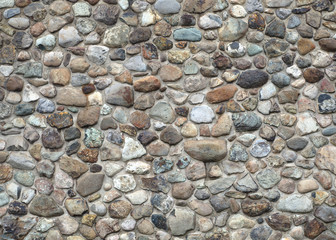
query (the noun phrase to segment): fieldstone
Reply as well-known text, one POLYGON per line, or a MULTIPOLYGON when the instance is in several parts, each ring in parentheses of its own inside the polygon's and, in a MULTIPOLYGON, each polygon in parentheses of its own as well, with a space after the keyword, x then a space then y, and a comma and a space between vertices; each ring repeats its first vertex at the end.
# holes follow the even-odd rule
POLYGON ((133 105, 134 99, 134 95, 132 88, 128 86, 123 84, 116 83, 105 89, 106 101, 108 103, 114 105, 129 107, 133 105))
POLYGON ((304 195, 294 194, 293 194, 288 197, 280 199, 278 205, 277 204, 277 209, 280 211, 296 213, 307 213, 313 210, 313 204, 311 199, 304 195))
POLYGON ((127 217, 131 210, 132 210, 132 206, 128 201, 122 200, 114 200, 109 206, 109 215, 113 218, 118 218, 118 219, 127 217))
POLYGON ((59 129, 67 128, 73 125, 73 118, 71 114, 67 112, 57 112, 59 113, 55 113, 48 115, 47 120, 48 124, 52 127, 57 127, 55 128, 59 129))
POLYGON ((258 173, 256 177, 259 184, 259 185, 265 189, 269 189, 276 185, 281 179, 280 175, 279 175, 272 169, 266 169, 258 173))
POLYGON ((237 84, 241 87, 246 88, 251 88, 260 87, 264 85, 268 80, 268 75, 266 72, 259 70, 247 70, 240 74, 237 84))
POLYGON ((156 208, 162 212, 166 214, 167 213, 171 210, 174 204, 174 202, 173 198, 162 193, 155 193, 151 198, 151 204, 156 208))
POLYGON ((58 216, 63 215, 64 211, 62 209, 56 202, 52 197, 45 195, 41 194, 34 197, 32 201, 29 206, 29 211, 31 214, 43 217, 54 217, 58 216))
POLYGON ((288 231, 291 227, 291 219, 289 216, 279 213, 275 213, 266 218, 266 221, 269 226, 275 230, 284 231, 288 231))
POLYGON ((176 0, 170 1, 164 0, 160 0, 155 2, 154 7, 159 13, 164 14, 173 14, 178 13, 181 7, 180 6, 179 2, 175 1, 176 0))
POLYGON ((194 220, 195 215, 192 211, 178 207, 177 207, 173 210, 173 214, 170 214, 168 218, 168 223, 169 227, 171 230, 172 235, 177 236, 183 235, 189 230, 193 229, 195 225, 195 218, 194 220))
POLYGON ((309 221, 305 224, 304 229, 305 236, 311 239, 313 239, 319 235, 324 231, 327 229, 325 225, 317 220, 318 219, 314 219, 310 221, 309 221))
POLYGON ((86 164, 72 158, 65 156, 63 156, 60 160, 60 169, 67 173, 68 174, 73 178, 77 178, 81 176, 84 173, 88 171, 88 167, 86 164))
POLYGON ((228 176, 230 177, 220 178, 216 180, 206 181, 205 184, 208 188, 212 194, 216 194, 224 191, 230 188, 235 181, 236 180, 236 176, 228 176))
POLYGON ((42 133, 41 140, 42 138, 42 143, 45 148, 56 149, 63 147, 64 141, 62 137, 58 131, 54 128, 46 128, 42 133))
POLYGON ((113 180, 114 187, 119 190, 123 192, 129 192, 136 188, 136 182, 133 176, 128 174, 124 174, 126 175, 120 175, 116 176, 113 180))
POLYGON ((59 32, 59 38, 58 36, 59 45, 63 47, 71 47, 75 46, 82 41, 82 39, 78 33, 77 29, 71 26, 64 26, 59 32))
POLYGON ((219 30, 219 38, 221 41, 225 41, 230 42, 237 40, 243 37, 246 33, 248 29, 248 24, 242 20, 233 18, 229 18, 228 20, 224 22, 222 27, 219 30))
POLYGON ((225 157, 227 153, 226 145, 226 141, 224 140, 189 140, 184 143, 184 149, 191 157, 204 162, 219 161, 225 157))
POLYGON ((173 35, 174 39, 177 41, 189 41, 193 42, 200 41, 202 37, 202 35, 200 31, 198 29, 194 28, 182 28, 174 30, 173 35))
POLYGON ((102 238, 104 238, 111 233, 114 233, 120 231, 121 227, 120 229, 119 221, 117 219, 107 218, 102 218, 98 220, 96 224, 96 229, 98 233, 98 235, 102 238))
POLYGON ((93 17, 96 21, 105 23, 107 25, 113 25, 117 22, 120 10, 119 9, 117 6, 110 6, 105 4, 101 4, 96 7, 93 12, 93 17))
POLYGON ((250 152, 251 155, 258 158, 266 157, 270 152, 271 150, 271 146, 266 142, 268 141, 262 140, 256 140, 252 146, 250 152))
POLYGON ((128 44, 129 38, 129 34, 130 30, 128 26, 125 24, 121 24, 121 25, 111 28, 107 29, 104 34, 103 40, 103 44, 109 47, 114 48, 123 47, 128 44))

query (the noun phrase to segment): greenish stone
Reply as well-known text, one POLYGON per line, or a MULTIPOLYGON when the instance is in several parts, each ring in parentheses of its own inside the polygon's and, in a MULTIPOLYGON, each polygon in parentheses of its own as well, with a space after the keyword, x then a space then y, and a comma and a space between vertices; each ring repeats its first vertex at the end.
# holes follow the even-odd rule
POLYGON ((247 47, 247 52, 249 56, 253 56, 261 52, 262 52, 263 48, 258 45, 254 44, 249 44, 247 47))
POLYGON ((14 110, 15 115, 20 116, 24 116, 32 114, 35 110, 34 106, 28 103, 22 103, 24 104, 20 104, 15 107, 15 112, 14 110))
POLYGON ((69 107, 67 108, 70 112, 74 113, 78 113, 79 111, 79 109, 75 107, 69 107))
POLYGON ((181 29, 176 29, 173 34, 174 39, 178 41, 190 41, 194 42, 199 41, 202 39, 202 35, 200 31, 201 30, 199 30, 195 28, 179 28, 181 29))
POLYGON ((184 69, 184 74, 189 75, 194 75, 198 73, 199 69, 197 64, 195 64, 197 63, 193 61, 189 61, 185 64, 184 69))
POLYGON ((42 63, 38 62, 27 62, 29 63, 24 63, 19 65, 17 68, 16 73, 19 74, 20 74, 27 78, 37 77, 40 78, 42 77, 43 67, 42 63))
POLYGON ((86 147, 91 148, 97 148, 102 146, 104 139, 104 133, 101 131, 97 129, 93 128, 89 128, 85 130, 85 134, 84 143, 86 147))
POLYGON ((16 171, 14 175, 14 179, 20 184, 25 185, 23 186, 29 187, 33 185, 34 183, 35 176, 33 172, 29 171, 16 171))

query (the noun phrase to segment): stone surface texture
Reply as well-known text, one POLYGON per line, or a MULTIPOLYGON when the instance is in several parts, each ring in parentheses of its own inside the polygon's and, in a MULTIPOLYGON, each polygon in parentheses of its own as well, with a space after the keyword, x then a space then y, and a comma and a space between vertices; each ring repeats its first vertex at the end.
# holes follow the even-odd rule
POLYGON ((0 239, 9 240, 230 240, 336 240, 336 2, 332 0, 0 0, 0 239))

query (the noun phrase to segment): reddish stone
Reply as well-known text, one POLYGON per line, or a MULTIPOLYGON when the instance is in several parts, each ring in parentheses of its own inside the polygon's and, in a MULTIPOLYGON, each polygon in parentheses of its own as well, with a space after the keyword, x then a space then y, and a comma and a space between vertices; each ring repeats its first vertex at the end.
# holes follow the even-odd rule
POLYGON ((127 70, 125 71, 121 74, 115 77, 115 80, 122 83, 127 83, 131 85, 133 84, 133 79, 131 74, 130 71, 127 70))
POLYGON ((82 161, 87 162, 94 163, 98 161, 98 157, 99 151, 98 149, 90 149, 86 148, 78 152, 77 155, 82 161))
POLYGON ((317 220, 318 219, 314 219, 312 220, 307 222, 304 227, 304 235, 309 238, 312 239, 313 239, 319 235, 324 231, 327 230, 326 226, 322 223, 317 220))
POLYGON ((41 35, 46 29, 45 25, 41 22, 37 22, 36 24, 32 25, 30 29, 30 34, 31 32, 32 36, 37 37, 41 35))
POLYGON ((94 92, 96 89, 94 85, 92 84, 87 84, 82 86, 82 90, 84 94, 88 94, 94 92))
POLYGON ((160 80, 154 76, 148 76, 134 82, 134 90, 141 92, 148 92, 155 91, 159 89, 160 89, 161 85, 160 80))
POLYGON ((333 83, 327 79, 325 78, 324 78, 320 81, 319 85, 321 93, 322 92, 331 93, 335 92, 335 87, 333 83))
POLYGON ((150 126, 150 120, 149 116, 145 113, 140 111, 136 111, 132 113, 130 117, 130 122, 138 129, 148 129, 150 126))
POLYGON ((218 88, 207 93, 206 98, 209 103, 217 103, 221 102, 226 101, 232 98, 238 89, 235 85, 226 85, 226 86, 218 88))
POLYGON ((316 68, 308 68, 304 71, 303 75, 304 79, 308 82, 311 83, 315 83, 321 80, 324 76, 324 72, 316 68))

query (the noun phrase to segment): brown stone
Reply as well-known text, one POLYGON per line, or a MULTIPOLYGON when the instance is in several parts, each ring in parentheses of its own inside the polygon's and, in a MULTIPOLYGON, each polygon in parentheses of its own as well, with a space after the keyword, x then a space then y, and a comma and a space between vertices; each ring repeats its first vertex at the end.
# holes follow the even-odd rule
POLYGON ((127 83, 131 85, 133 84, 133 79, 131 74, 130 71, 127 70, 125 71, 121 74, 115 77, 115 80, 122 83, 127 83))
POLYGON ((162 66, 159 72, 159 75, 162 81, 167 82, 173 82, 179 80, 183 75, 183 74, 180 68, 176 66, 172 65, 165 65, 163 66, 162 66))
POLYGON ((137 135, 137 131, 136 128, 130 125, 126 124, 120 124, 119 127, 120 131, 125 133, 131 136, 135 136, 137 135))
POLYGON ((172 196, 177 199, 181 199, 185 200, 191 197, 195 189, 195 186, 190 182, 182 182, 180 183, 175 183, 172 187, 172 196))
POLYGON ((76 59, 72 59, 70 63, 70 68, 73 73, 82 73, 86 72, 86 71, 90 66, 90 65, 86 60, 85 58, 74 58, 76 59))
POLYGON ((160 89, 161 85, 160 80, 157 78, 153 76, 148 76, 134 82, 133 84, 134 88, 135 91, 144 92, 148 92, 155 91, 159 89, 160 89))
POLYGON ((73 178, 77 178, 83 174, 83 173, 87 172, 89 168, 88 167, 86 164, 72 158, 65 156, 63 156, 60 160, 59 168, 68 174, 73 178))
POLYGON ((324 72, 319 69, 315 68, 308 68, 303 72, 303 76, 306 81, 310 83, 315 83, 321 80, 324 76, 324 72))
POLYGON ((16 53, 16 49, 14 45, 5 45, 7 46, 2 46, 0 49, 0 64, 13 64, 15 59, 16 53))
POLYGON ((313 177, 319 182, 324 189, 329 190, 332 186, 332 177, 330 173, 326 171, 319 171, 315 173, 314 173, 313 177))
POLYGON ((19 92, 23 89, 24 83, 24 82, 20 77, 13 75, 12 77, 11 75, 5 83, 5 88, 9 91, 15 91, 19 92))
POLYGON ((56 99, 56 102, 59 104, 70 106, 84 107, 87 103, 87 97, 85 96, 80 88, 67 87, 63 87, 65 88, 62 88, 62 91, 58 91, 56 99))
POLYGON ((59 68, 55 69, 52 69, 50 72, 49 76, 50 80, 53 84, 58 85, 64 86, 69 84, 71 75, 70 70, 67 68, 59 68))
POLYGON ((305 179, 300 181, 299 181, 297 185, 297 188, 298 192, 303 193, 305 193, 313 191, 318 189, 319 187, 316 181, 317 180, 311 179, 305 179))
POLYGON ((265 200, 255 200, 245 199, 241 204, 242 211, 247 215, 253 217, 261 215, 264 213, 271 211, 273 209, 271 204, 269 201, 265 200))
POLYGON ((235 85, 227 85, 222 87, 221 87, 211 91, 207 93, 206 98, 209 103, 217 103, 221 102, 226 101, 232 98, 238 89, 237 88, 235 85))
POLYGON ((278 185, 278 189, 282 192, 287 193, 285 194, 290 194, 294 192, 295 190, 295 182, 292 180, 290 179, 285 178, 281 179, 281 180, 278 185))
POLYGON ((22 7, 20 8, 25 7, 28 5, 33 1, 31 0, 15 0, 15 5, 18 7, 22 7))
POLYGON ((149 128, 151 124, 150 125, 150 120, 149 116, 145 113, 141 111, 136 111, 132 113, 131 112, 130 121, 137 129, 147 129, 149 128))
POLYGON ((114 200, 110 205, 108 209, 109 211, 110 216, 113 218, 118 218, 118 219, 122 218, 126 218, 131 211, 132 209, 132 205, 128 201, 122 200, 114 200))
POLYGON ((98 233, 98 234, 103 240, 108 234, 113 233, 120 231, 121 228, 117 219, 106 218, 102 218, 96 222, 96 229, 98 233))
POLYGON ((201 179, 206 177, 206 171, 205 166, 203 162, 197 161, 198 162, 191 163, 186 169, 186 175, 188 179, 193 181, 201 179))
POLYGON ((322 223, 316 219, 314 219, 312 220, 307 222, 304 227, 304 235, 308 238, 313 239, 320 235, 320 234, 326 230, 327 230, 326 226, 322 223))
POLYGON ((258 29, 256 30, 262 31, 264 30, 266 25, 265 20, 261 14, 257 12, 255 13, 254 13, 249 16, 248 23, 249 28, 254 29, 258 29))
POLYGON ((336 50, 336 39, 330 38, 326 38, 319 40, 319 44, 322 50, 324 50, 330 52, 335 52, 336 50))
POLYGON ((39 22, 35 23, 35 24, 31 26, 30 31, 30 33, 33 35, 31 36, 37 37, 41 35, 46 29, 45 25, 42 22, 39 22))
POLYGON ((199 1, 197 0, 188 0, 184 2, 183 9, 184 11, 192 13, 200 13, 204 12, 209 9, 213 6, 215 2, 212 0, 199 1))
POLYGON ((179 132, 172 126, 171 125, 167 127, 161 132, 160 137, 161 141, 162 141, 169 144, 170 145, 175 145, 181 141, 183 140, 183 138, 179 132))
POLYGON ((82 128, 84 127, 91 126, 95 125, 98 121, 100 116, 100 107, 98 106, 92 106, 88 107, 79 111, 77 118, 77 122, 78 126, 82 128))
POLYGON ((90 149, 86 148, 78 152, 77 155, 82 161, 87 162, 94 163, 98 161, 99 150, 97 149, 90 149))
POLYGON ((289 216, 279 213, 275 213, 266 218, 266 221, 269 226, 275 230, 284 231, 288 231, 291 227, 291 219, 289 216))
POLYGON ((11 165, 9 164, 3 163, 5 164, 0 164, 0 184, 6 183, 7 182, 11 180, 13 176, 13 169, 11 165))
POLYGON ((297 43, 298 47, 298 50, 299 54, 304 55, 305 55, 315 49, 315 47, 314 43, 310 40, 305 38, 300 38, 302 39, 299 39, 297 43))
POLYGON ((154 31, 155 35, 166 37, 169 37, 170 36, 172 32, 171 29, 171 25, 165 21, 164 20, 160 20, 162 21, 156 23, 154 26, 154 31))

